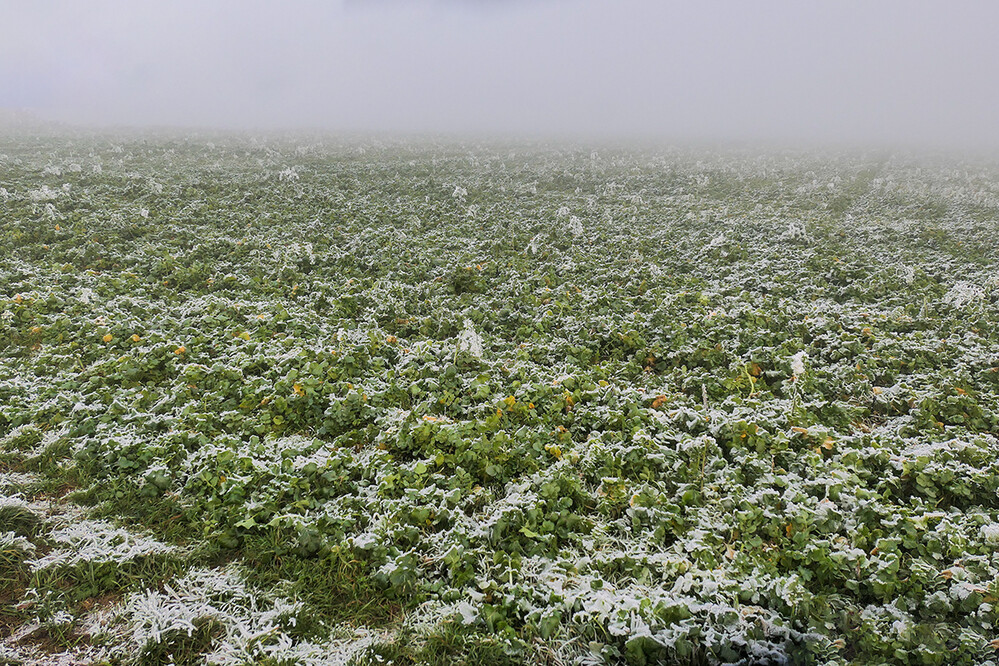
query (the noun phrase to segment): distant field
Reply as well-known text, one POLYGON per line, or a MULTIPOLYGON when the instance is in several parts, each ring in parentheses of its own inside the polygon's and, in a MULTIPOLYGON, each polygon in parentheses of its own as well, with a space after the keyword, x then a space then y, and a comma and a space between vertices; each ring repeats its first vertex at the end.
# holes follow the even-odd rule
POLYGON ((449 664, 864 663, 995 664, 999 635, 999 166, 884 154, 817 156, 669 150, 650 152, 534 145, 339 142, 318 137, 10 136, 0 138, 0 663, 449 664))

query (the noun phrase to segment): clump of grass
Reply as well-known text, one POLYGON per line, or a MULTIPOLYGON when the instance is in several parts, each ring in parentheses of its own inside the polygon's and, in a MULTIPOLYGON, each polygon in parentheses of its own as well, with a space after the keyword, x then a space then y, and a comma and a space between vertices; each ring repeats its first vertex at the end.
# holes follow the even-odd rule
POLYGON ((512 666, 534 662, 525 655, 508 654, 506 644, 496 637, 478 633, 458 625, 447 623, 423 637, 408 629, 401 631, 389 642, 377 644, 371 647, 357 661, 357 666, 371 666, 388 663, 398 666, 472 666, 480 664, 489 664, 493 666, 512 666))
POLYGON ((333 548, 318 557, 284 556, 273 560, 268 567, 260 567, 253 540, 247 539, 245 546, 246 564, 257 571, 255 582, 263 588, 276 587, 284 595, 304 603, 310 610, 310 617, 316 625, 316 632, 340 624, 375 627, 393 623, 401 616, 403 608, 397 601, 386 598, 382 589, 368 576, 366 563, 355 558, 348 549, 333 548))
POLYGON ((71 440, 65 436, 50 436, 39 439, 35 446, 43 444, 40 450, 36 449, 22 461, 26 469, 42 472, 51 478, 74 473, 76 465, 71 461, 66 464, 71 452, 71 440))
POLYGON ((12 532, 0 532, 0 594, 8 594, 23 586, 27 578, 28 569, 25 562, 35 551, 35 545, 25 537, 12 532))
POLYGON ((41 429, 32 424, 26 424, 13 429, 4 437, 0 441, 0 449, 8 451, 25 451, 30 450, 37 446, 43 439, 43 433, 41 429))
POLYGON ((19 501, 3 497, 0 501, 0 523, 5 531, 9 531, 19 536, 28 537, 35 535, 42 521, 38 514, 19 501))
POLYGON ((178 666, 191 666, 204 662, 204 655, 211 650, 213 642, 222 632, 222 625, 210 617, 193 620, 193 628, 189 631, 178 629, 168 632, 160 637, 160 641, 150 641, 144 646, 135 662, 137 666, 158 666, 162 664, 174 664, 178 666))
POLYGON ((111 520, 132 526, 141 526, 154 532, 158 539, 176 545, 187 545, 200 540, 202 536, 202 527, 191 515, 189 509, 180 504, 173 495, 148 496, 141 493, 133 484, 103 481, 95 481, 86 488, 70 494, 68 499, 93 508, 87 513, 94 518, 111 520))

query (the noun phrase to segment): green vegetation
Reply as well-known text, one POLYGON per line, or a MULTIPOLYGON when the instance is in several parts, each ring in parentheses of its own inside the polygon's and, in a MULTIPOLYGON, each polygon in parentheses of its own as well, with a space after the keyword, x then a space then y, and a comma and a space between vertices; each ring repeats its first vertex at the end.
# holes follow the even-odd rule
MULTIPOLYGON (((55 647, 108 663, 744 663, 984 664, 995 658, 999 609, 999 171, 988 165, 885 156, 804 156, 621 151, 542 146, 339 143, 312 137, 123 137, 68 135, 0 139, 0 595, 2 628, 38 622, 55 647)), ((21 659, 10 629, 1 634, 0 661, 21 659)))

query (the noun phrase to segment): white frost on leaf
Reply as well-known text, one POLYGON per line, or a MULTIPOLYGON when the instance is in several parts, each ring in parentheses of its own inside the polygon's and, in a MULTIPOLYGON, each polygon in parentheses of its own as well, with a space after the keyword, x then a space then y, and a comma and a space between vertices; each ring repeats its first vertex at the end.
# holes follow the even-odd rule
POLYGON ((983 299, 985 295, 984 291, 976 285, 965 281, 962 281, 955 284, 943 297, 943 302, 955 308, 962 308, 968 305, 983 299))
POLYGON ((805 351, 800 351, 791 357, 791 366, 792 372, 795 377, 800 377, 804 375, 806 371, 805 361, 809 357, 805 351))
POLYGON ((982 526, 981 531, 982 536, 986 543, 993 545, 999 545, 999 523, 993 523, 982 526))
POLYGON ((481 336, 475 331, 474 324, 467 318, 464 322, 464 328, 458 336, 457 345, 457 351, 460 353, 464 352, 480 360, 483 355, 483 342, 481 336))

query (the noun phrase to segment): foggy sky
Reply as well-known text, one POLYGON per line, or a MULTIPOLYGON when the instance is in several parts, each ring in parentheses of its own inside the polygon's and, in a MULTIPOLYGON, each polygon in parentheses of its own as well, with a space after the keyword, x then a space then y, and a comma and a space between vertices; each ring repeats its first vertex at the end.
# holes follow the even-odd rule
POLYGON ((299 0, 281 2, 0 0, 0 108, 30 109, 46 117, 89 124, 242 128, 319 128, 339 130, 524 133, 711 139, 758 139, 909 143, 923 145, 999 147, 999 2, 975 1, 800 2, 475 0, 354 0, 340 3, 299 0))

